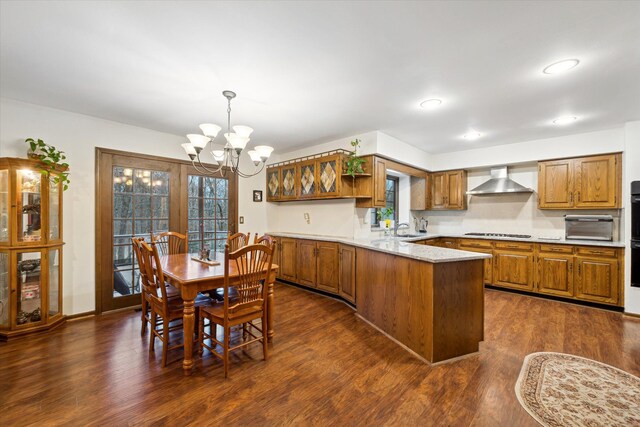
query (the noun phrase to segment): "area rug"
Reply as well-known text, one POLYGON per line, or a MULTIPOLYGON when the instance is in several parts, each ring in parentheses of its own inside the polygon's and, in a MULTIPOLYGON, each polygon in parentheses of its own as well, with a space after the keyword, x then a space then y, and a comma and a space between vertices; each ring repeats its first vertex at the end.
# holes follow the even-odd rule
POLYGON ((588 359, 568 354, 545 352, 528 354, 525 359, 515 389, 518 400, 531 416, 544 426, 586 426, 590 427, 603 426, 640 426, 640 378, 614 367, 588 359))

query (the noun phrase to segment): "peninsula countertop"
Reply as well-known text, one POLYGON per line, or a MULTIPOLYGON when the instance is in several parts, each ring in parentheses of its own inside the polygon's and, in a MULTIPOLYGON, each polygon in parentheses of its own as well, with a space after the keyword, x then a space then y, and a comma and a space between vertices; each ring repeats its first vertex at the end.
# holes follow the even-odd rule
POLYGON ((477 253, 460 250, 413 244, 412 241, 424 240, 429 237, 409 238, 378 238, 368 239, 358 238, 356 239, 343 237, 279 232, 271 232, 267 234, 277 237, 284 237, 300 239, 319 240, 345 244, 362 248, 429 262, 432 263, 441 263, 474 260, 492 258, 490 254, 477 253))

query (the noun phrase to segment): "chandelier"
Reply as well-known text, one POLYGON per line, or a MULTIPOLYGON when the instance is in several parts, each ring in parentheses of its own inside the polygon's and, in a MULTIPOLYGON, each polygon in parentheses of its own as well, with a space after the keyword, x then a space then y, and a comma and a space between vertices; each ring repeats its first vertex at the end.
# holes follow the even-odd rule
POLYGON ((254 131, 251 127, 240 125, 233 126, 234 132, 231 132, 230 120, 231 112, 231 100, 237 96, 233 91, 226 90, 221 93, 228 99, 227 118, 227 131, 224 135, 226 142, 222 147, 215 148, 214 140, 222 128, 216 124, 199 124, 203 134, 186 134, 190 142, 181 144, 191 161, 193 166, 199 173, 224 176, 228 170, 241 177, 246 178, 256 175, 262 171, 267 160, 274 149, 265 145, 257 146, 247 152, 255 167, 254 171, 248 173, 240 170, 240 156, 250 139, 250 134, 254 131), (200 154, 211 141, 211 153, 217 167, 212 169, 207 167, 201 162, 200 154))

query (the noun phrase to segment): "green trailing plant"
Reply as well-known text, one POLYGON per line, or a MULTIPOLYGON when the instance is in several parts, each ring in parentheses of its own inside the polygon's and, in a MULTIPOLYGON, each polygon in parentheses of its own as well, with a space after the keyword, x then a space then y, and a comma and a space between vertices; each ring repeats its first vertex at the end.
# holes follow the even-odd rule
POLYGON ((345 173, 353 178, 358 174, 364 173, 363 166, 365 164, 365 160, 357 155, 357 151, 359 147, 361 141, 358 139, 351 141, 350 143, 353 148, 353 152, 348 156, 346 163, 346 168, 345 173))
POLYGON ((54 146, 47 144, 41 139, 34 140, 33 138, 28 138, 24 141, 28 144, 33 157, 41 161, 45 165, 38 170, 54 184, 62 183, 63 190, 67 190, 70 183, 68 168, 69 164, 65 162, 66 157, 63 151, 57 150, 54 146))
POLYGON ((390 219, 393 217, 394 209, 391 207, 385 207, 387 208, 378 209, 377 211, 377 215, 378 221, 387 220, 385 219, 390 219))

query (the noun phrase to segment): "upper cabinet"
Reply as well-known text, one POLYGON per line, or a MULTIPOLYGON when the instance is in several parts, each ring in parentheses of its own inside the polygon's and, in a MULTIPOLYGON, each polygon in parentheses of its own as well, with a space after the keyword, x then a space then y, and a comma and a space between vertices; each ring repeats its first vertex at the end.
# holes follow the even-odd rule
POLYGON ((621 207, 621 154, 604 155, 539 162, 538 191, 538 208, 543 209, 609 209, 621 207))
POLYGON ((466 195, 467 187, 467 173, 463 170, 450 171, 433 173, 430 176, 431 185, 430 210, 465 210, 467 207, 467 199, 466 195))
POLYGON ((343 170, 346 166, 348 152, 341 150, 337 150, 332 152, 324 153, 280 163, 267 167, 266 177, 267 201, 274 202, 301 200, 332 199, 339 198, 372 198, 372 190, 362 193, 358 192, 373 187, 370 182, 368 187, 359 184, 360 179, 371 181, 372 174, 370 172, 374 160, 373 156, 364 156, 365 162, 363 166, 364 172, 353 177, 347 174, 343 170))

